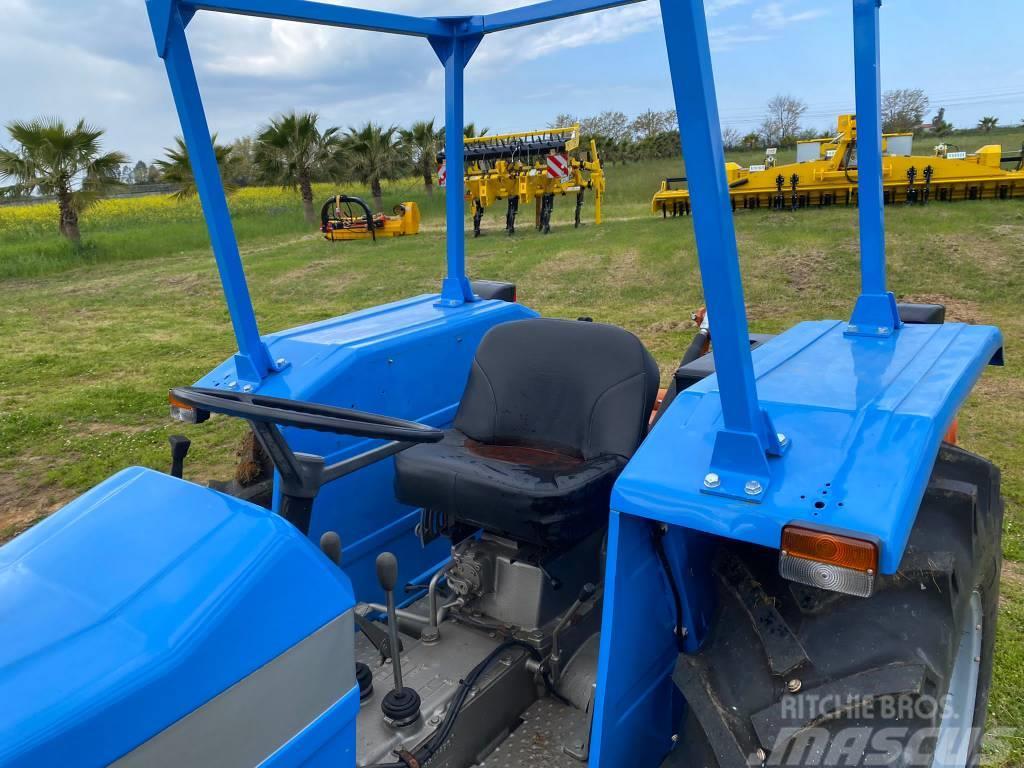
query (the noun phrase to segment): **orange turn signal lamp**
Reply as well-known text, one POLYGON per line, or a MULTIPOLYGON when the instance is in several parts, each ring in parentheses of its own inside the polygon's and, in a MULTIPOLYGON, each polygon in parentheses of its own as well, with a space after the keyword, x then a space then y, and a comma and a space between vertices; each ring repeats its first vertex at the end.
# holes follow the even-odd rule
POLYGON ((172 419, 186 423, 195 424, 201 423, 207 420, 210 416, 209 412, 195 407, 186 403, 174 397, 173 392, 168 392, 168 401, 170 405, 170 415, 172 419))
POLYGON ((783 528, 780 557, 780 574, 787 579, 823 589, 864 597, 868 597, 873 593, 875 577, 878 569, 879 549, 875 542, 842 534, 819 530, 798 525, 788 525, 783 528))

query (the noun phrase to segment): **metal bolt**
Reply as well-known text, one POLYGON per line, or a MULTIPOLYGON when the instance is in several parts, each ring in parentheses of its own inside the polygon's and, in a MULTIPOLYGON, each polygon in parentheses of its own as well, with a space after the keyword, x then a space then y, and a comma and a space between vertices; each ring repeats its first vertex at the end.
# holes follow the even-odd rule
POLYGON ((794 694, 800 691, 802 687, 802 683, 801 680, 795 678, 790 680, 786 683, 786 687, 789 692, 794 694))
POLYGON ((440 718, 438 715, 434 715, 429 719, 428 723, 431 725, 436 725, 440 722, 440 718))
POLYGON ((242 387, 242 391, 246 393, 252 392, 253 391, 253 387, 251 384, 247 384, 242 387))
POLYGON ((879 326, 877 330, 879 334, 884 335, 888 335, 890 331, 887 327, 883 326, 879 326))
POLYGON ((780 446, 785 446, 788 442, 787 436, 783 433, 777 433, 777 438, 780 446))
POLYGON ((760 482, 755 479, 747 481, 744 487, 745 493, 749 495, 757 495, 762 492, 763 488, 760 482))
POLYGON ((677 734, 673 734, 671 738, 672 743, 677 743, 679 739, 679 735, 677 734))
POLYGON ((230 381, 227 386, 230 388, 236 388, 238 385, 237 381, 230 381))
POLYGON ((704 478, 704 486, 708 488, 718 488, 720 485, 720 478, 718 474, 713 472, 707 473, 704 478))
POLYGON ((758 760, 763 764, 767 758, 767 752, 762 748, 758 748, 756 752, 756 756, 758 760))
POLYGON ((287 364, 287 360, 283 357, 279 357, 275 362, 278 367, 283 367, 287 364))

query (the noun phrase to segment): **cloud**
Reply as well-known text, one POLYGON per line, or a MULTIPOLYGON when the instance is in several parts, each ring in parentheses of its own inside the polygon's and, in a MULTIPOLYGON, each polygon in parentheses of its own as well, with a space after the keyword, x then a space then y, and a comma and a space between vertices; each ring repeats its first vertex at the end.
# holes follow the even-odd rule
POLYGON ((752 15, 752 19, 756 24, 769 29, 778 30, 794 24, 813 20, 827 14, 824 9, 813 9, 791 12, 787 10, 787 4, 780 2, 771 2, 757 8, 752 15))

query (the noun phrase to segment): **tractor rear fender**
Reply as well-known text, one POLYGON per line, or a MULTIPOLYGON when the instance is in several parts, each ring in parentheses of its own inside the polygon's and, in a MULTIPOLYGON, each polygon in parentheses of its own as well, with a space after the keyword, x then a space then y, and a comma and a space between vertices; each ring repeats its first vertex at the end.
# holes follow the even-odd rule
POLYGON ((942 439, 985 365, 1002 363, 1002 336, 997 328, 961 324, 905 324, 888 339, 846 335, 846 323, 835 321, 803 322, 752 351, 760 404, 790 447, 783 456, 768 458, 769 477, 762 493, 745 500, 717 494, 704 483, 723 416, 716 376, 710 376, 678 394, 621 475, 613 491, 612 508, 620 512, 703 533, 778 548, 783 527, 793 523, 852 533, 880 543, 880 573, 893 574, 898 567, 942 439))

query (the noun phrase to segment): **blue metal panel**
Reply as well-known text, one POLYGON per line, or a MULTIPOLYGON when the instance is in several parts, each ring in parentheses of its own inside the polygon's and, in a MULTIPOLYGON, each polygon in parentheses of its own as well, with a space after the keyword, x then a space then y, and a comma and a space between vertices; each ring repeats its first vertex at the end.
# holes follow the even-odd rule
POLYGON ((276 366, 259 336, 256 320, 224 192, 223 186, 190 55, 181 16, 172 9, 167 28, 167 38, 164 61, 203 209, 239 351, 234 360, 237 379, 248 382, 257 382, 276 366))
POLYGON ((146 469, 132 468, 117 474, 0 549, 0 615, 18 620, 0 622, 0 739, 0 764, 6 767, 107 765, 355 605, 349 580, 282 518, 238 499, 146 469))
POLYGON ((549 1, 490 14, 480 17, 480 32, 489 33, 546 22, 586 13, 642 2, 644 0, 547 0, 549 1))
MULTIPOLYGON (((652 546, 651 520, 611 511, 605 574, 605 589, 590 763, 591 768, 618 768, 625 765, 656 766, 669 750, 682 710, 682 700, 670 677, 679 652, 674 636, 674 608, 665 574, 652 546)), ((714 607, 710 579, 706 578, 708 547, 697 534, 674 528, 664 540, 676 583, 681 585, 687 652, 696 652, 710 622, 714 607)))
POLYGON ((716 365, 723 392, 723 422, 716 438, 715 450, 703 466, 695 487, 709 492, 757 501, 772 482, 766 454, 780 455, 783 449, 767 416, 759 407, 751 362, 748 328, 728 186, 706 24, 701 0, 662 0, 662 15, 693 212, 694 229, 705 297, 714 337, 716 365), (717 483, 704 489, 703 477, 710 472, 718 477, 717 483), (756 480, 758 491, 750 494, 744 490, 750 482, 756 480))
POLYGON ((357 685, 335 704, 262 763, 259 768, 345 768, 355 765, 356 724, 360 706, 359 689, 357 685))
POLYGON ((881 103, 879 41, 879 8, 882 0, 853 0, 857 138, 858 209, 861 256, 861 292, 851 318, 849 334, 884 336, 893 333, 900 325, 895 298, 886 288, 884 217, 882 173, 881 103))
MULTIPOLYGON (((498 323, 537 315, 524 305, 491 300, 462 304, 453 309, 438 307, 436 293, 390 304, 266 336, 271 353, 290 360, 289 368, 264 380, 255 390, 263 394, 360 409, 445 426, 451 422, 465 386, 473 355, 484 333, 498 323)), ((388 459, 325 486, 316 500, 309 535, 315 542, 325 530, 337 530, 343 542, 343 565, 360 600, 380 601, 382 597, 375 574, 374 558, 388 548, 398 556, 403 580, 408 582, 450 556, 444 541, 440 540, 424 550, 412 532, 418 518, 417 511, 396 502, 393 487, 393 459, 388 459)), ((333 462, 371 448, 371 441, 286 428, 285 435, 295 450, 322 455, 333 462)), ((199 381, 200 386, 226 387, 232 380, 233 367, 229 360, 199 381)))
POLYGON ((755 369, 764 403, 783 432, 794 435, 793 448, 775 467, 774 483, 759 506, 694 492, 722 419, 720 383, 714 376, 679 394, 617 481, 611 502, 614 509, 730 538, 778 548, 783 525, 799 521, 875 536, 881 542, 881 570, 892 574, 899 564, 942 438, 977 378, 1001 348, 1002 338, 997 328, 959 324, 905 326, 891 337, 874 339, 844 335, 845 322, 817 321, 800 324, 754 351, 755 369), (685 460, 680 459, 680 446, 685 446, 685 460))
POLYGON ((449 33, 444 24, 433 18, 423 18, 325 3, 311 0, 194 0, 182 0, 182 5, 187 5, 199 10, 209 10, 260 17, 314 23, 324 25, 425 37, 449 33))

